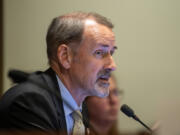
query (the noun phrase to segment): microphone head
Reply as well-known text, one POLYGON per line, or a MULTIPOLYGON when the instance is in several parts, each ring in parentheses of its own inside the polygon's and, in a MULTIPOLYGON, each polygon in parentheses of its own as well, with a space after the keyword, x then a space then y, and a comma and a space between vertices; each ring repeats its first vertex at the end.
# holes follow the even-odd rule
POLYGON ((125 104, 121 106, 120 110, 129 117, 131 117, 135 120, 137 121, 150 131, 151 134, 152 132, 152 130, 139 119, 134 113, 134 111, 127 105, 125 104))
POLYGON ((8 75, 12 80, 14 83, 19 83, 23 82, 27 80, 29 76, 29 73, 26 73, 19 70, 10 70, 8 73, 8 75))
POLYGON ((135 116, 134 111, 127 105, 125 104, 121 106, 120 110, 129 117, 134 117, 135 116))

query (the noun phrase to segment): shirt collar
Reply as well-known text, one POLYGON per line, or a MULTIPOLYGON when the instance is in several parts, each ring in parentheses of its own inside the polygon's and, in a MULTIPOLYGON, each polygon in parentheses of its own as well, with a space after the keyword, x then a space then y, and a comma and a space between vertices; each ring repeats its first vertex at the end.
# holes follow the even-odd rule
POLYGON ((56 77, 58 81, 59 88, 63 102, 65 116, 70 115, 73 111, 78 110, 82 111, 82 105, 79 106, 81 107, 79 107, 74 99, 68 90, 64 85, 58 76, 56 74, 56 77))

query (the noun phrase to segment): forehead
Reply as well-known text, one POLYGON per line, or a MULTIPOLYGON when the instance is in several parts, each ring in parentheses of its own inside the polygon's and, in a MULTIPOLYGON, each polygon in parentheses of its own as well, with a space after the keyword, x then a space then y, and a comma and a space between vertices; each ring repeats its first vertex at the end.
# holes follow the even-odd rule
POLYGON ((109 45, 111 45, 113 48, 115 45, 114 46, 115 42, 115 37, 113 32, 112 29, 109 28, 103 25, 97 23, 93 20, 89 20, 91 19, 85 21, 85 26, 83 35, 83 39, 87 41, 95 42, 97 44, 102 45, 102 47, 109 45))

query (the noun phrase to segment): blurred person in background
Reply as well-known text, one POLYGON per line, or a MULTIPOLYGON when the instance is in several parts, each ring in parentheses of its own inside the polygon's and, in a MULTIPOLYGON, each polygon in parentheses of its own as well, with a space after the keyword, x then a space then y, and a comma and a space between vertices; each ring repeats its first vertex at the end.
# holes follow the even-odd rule
POLYGON ((116 135, 120 133, 118 133, 117 124, 118 114, 120 106, 120 100, 118 96, 118 95, 122 95, 122 91, 118 90, 115 78, 113 77, 115 76, 111 76, 110 81, 110 91, 109 96, 108 96, 105 98, 101 98, 93 96, 88 97, 86 98, 86 102, 88 109, 89 116, 90 130, 92 135, 116 135))

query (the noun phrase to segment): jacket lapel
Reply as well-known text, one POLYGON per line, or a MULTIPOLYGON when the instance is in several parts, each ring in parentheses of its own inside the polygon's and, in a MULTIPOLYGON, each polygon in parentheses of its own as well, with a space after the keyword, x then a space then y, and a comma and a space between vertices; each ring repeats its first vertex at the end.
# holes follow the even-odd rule
POLYGON ((46 73, 44 75, 43 73, 43 78, 50 90, 51 90, 52 94, 52 98, 57 111, 57 118, 59 122, 59 129, 64 132, 67 132, 67 128, 66 123, 64 112, 62 99, 61 96, 59 89, 59 88, 55 72, 50 68, 44 72, 46 73))
MULTIPOLYGON (((59 89, 59 87, 55 72, 50 68, 44 72, 46 73, 44 75, 43 73, 43 78, 51 91, 52 91, 53 95, 53 100, 56 107, 57 112, 58 116, 58 118, 57 118, 59 122, 60 129, 64 131, 65 132, 67 132, 67 127, 65 117, 63 106, 62 99, 59 89)), ((82 109, 83 122, 86 128, 86 132, 89 126, 88 113, 88 111, 87 106, 85 102, 83 102, 82 109)))

